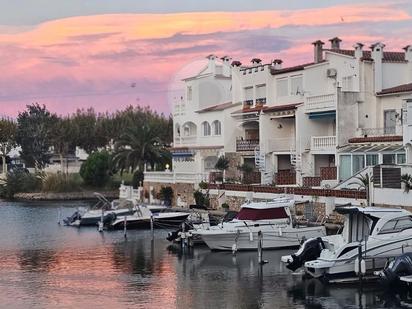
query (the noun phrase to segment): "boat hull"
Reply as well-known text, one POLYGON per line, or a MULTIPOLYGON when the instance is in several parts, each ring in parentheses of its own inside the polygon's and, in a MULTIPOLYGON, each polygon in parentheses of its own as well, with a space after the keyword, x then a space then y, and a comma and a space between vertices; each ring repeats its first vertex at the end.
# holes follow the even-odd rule
MULTIPOLYGON (((187 218, 190 214, 182 214, 182 215, 164 218, 153 216, 154 224, 155 227, 165 228, 168 227, 176 227, 182 224, 187 218)), ((151 227, 150 218, 126 218, 126 229, 148 229, 151 227)), ((120 220, 110 225, 109 229, 124 229, 124 220, 120 220)))
MULTIPOLYGON (((389 259, 404 254, 402 253, 412 252, 412 236, 399 239, 389 241, 385 244, 380 243, 376 244, 369 243, 366 252, 362 250, 362 255, 368 257, 365 261, 365 265, 366 273, 372 274, 375 271, 382 270, 389 259)), ((304 270, 310 277, 319 278, 325 277, 329 279, 338 278, 343 278, 352 276, 356 276, 355 271, 355 262, 357 262, 358 255, 356 251, 351 257, 342 259, 326 259, 318 258, 317 260, 305 262, 304 270)))
MULTIPOLYGON (((231 232, 213 232, 207 231, 200 233, 203 240, 211 250, 233 250, 233 246, 236 245, 236 250, 257 250, 259 238, 258 235, 258 230, 253 231, 231 232)), ((306 239, 314 237, 320 237, 325 236, 326 232, 324 227, 313 227, 309 228, 302 228, 280 231, 262 231, 262 249, 269 249, 295 248, 300 246, 302 239, 306 239)))

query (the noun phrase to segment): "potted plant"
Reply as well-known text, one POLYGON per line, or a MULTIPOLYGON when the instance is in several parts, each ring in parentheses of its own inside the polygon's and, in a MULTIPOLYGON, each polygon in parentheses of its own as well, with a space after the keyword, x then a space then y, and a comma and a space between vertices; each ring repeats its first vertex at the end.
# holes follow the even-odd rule
POLYGON ((225 203, 224 203, 220 206, 227 212, 229 209, 229 204, 225 203))

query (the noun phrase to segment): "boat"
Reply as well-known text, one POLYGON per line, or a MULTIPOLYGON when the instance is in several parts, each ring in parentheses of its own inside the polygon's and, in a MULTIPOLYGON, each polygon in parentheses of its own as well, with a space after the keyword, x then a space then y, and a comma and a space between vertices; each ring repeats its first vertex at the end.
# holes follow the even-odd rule
POLYGON ((211 250, 229 250, 233 251, 242 250, 256 250, 258 247, 258 233, 261 232, 262 236, 262 249, 276 249, 294 247, 298 247, 302 241, 309 238, 323 236, 327 234, 324 226, 302 227, 295 226, 292 219, 291 210, 295 203, 293 199, 283 196, 271 201, 265 202, 249 202, 242 205, 240 211, 233 220, 226 222, 204 229, 200 229, 192 232, 193 235, 199 235, 206 244, 211 250))
POLYGON ((366 207, 347 206, 336 208, 336 212, 345 216, 344 227, 341 234, 309 239, 305 242, 295 254, 283 256, 282 260, 290 270, 294 271, 302 267, 309 276, 316 278, 323 278, 328 280, 335 279, 355 277, 360 267, 366 275, 371 275, 375 271, 383 268, 389 259, 407 252, 412 252, 412 215, 409 211, 402 209, 374 207, 366 207), (359 251, 362 253, 360 258, 359 251))
POLYGON ((123 229, 126 222, 126 229, 151 228, 151 220, 153 220, 153 225, 164 228, 169 228, 179 226, 187 219, 190 213, 182 212, 157 212, 153 213, 147 206, 143 205, 138 205, 132 215, 115 216, 111 222, 106 225, 110 229, 123 229))
POLYGON ((111 221, 114 217, 128 215, 132 215, 135 211, 135 207, 132 201, 126 200, 120 202, 116 200, 112 202, 108 201, 103 195, 98 193, 94 193, 98 201, 94 206, 89 209, 85 208, 79 208, 70 216, 63 220, 64 224, 70 226, 97 226, 99 222, 103 219, 103 223, 106 224, 111 221))

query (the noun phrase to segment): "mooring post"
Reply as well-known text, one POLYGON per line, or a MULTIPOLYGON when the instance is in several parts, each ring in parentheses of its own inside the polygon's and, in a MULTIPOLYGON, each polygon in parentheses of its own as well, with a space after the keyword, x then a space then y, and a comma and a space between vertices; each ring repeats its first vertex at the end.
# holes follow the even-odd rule
POLYGON ((181 234, 181 245, 183 249, 185 246, 185 237, 186 239, 185 230, 185 223, 183 222, 181 226, 182 231, 181 234))
POLYGON ((123 229, 124 233, 124 237, 126 240, 127 236, 127 216, 124 216, 124 231, 123 229))
POLYGON ((150 217, 150 225, 152 240, 154 239, 154 219, 152 214, 150 217))
POLYGON ((104 210, 102 207, 101 214, 101 219, 98 223, 98 230, 99 232, 103 232, 104 222, 104 210))
POLYGON ((258 233, 258 262, 259 264, 263 264, 262 255, 262 233, 260 230, 258 233))
POLYGON ((58 213, 58 223, 60 226, 61 222, 61 208, 59 208, 58 213))
POLYGON ((358 271, 359 281, 361 284, 362 280, 362 266, 361 268, 362 260, 362 246, 361 242, 359 242, 358 249, 358 271))

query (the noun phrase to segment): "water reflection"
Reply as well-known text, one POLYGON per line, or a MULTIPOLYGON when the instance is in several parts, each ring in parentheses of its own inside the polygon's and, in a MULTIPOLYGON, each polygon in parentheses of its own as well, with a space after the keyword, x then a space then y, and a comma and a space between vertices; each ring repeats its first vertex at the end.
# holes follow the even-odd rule
POLYGON ((280 262, 280 257, 291 251, 264 251, 264 258, 270 262, 262 266, 257 263, 257 252, 239 252, 234 256, 229 252, 211 252, 206 248, 190 250, 170 245, 165 239, 167 231, 156 231, 153 240, 150 231, 130 231, 125 241, 122 231, 99 234, 95 228, 78 229, 58 226, 56 222, 58 210, 62 208, 66 216, 77 206, 70 203, 49 203, 45 205, 0 203, 0 212, 4 237, 0 238, 0 307, 35 308, 200 308, 397 308, 412 304, 409 291, 384 292, 378 285, 352 286, 326 286, 317 280, 305 280, 300 276, 291 274, 280 262))

